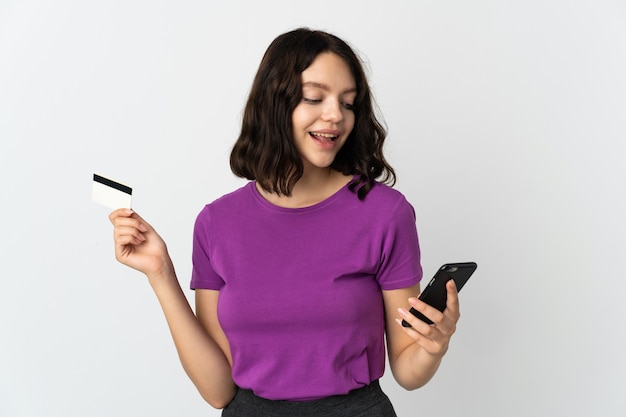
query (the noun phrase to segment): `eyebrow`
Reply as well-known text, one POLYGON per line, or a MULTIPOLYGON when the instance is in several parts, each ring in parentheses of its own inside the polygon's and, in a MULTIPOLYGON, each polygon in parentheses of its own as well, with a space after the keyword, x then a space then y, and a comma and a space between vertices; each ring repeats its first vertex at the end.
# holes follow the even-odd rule
MULTIPOLYGON (((321 89, 325 91, 329 91, 331 89, 325 84, 311 81, 309 82, 305 82, 301 85, 304 87, 313 87, 321 89)), ((342 94, 352 93, 356 93, 358 88, 354 87, 342 91, 342 94)))

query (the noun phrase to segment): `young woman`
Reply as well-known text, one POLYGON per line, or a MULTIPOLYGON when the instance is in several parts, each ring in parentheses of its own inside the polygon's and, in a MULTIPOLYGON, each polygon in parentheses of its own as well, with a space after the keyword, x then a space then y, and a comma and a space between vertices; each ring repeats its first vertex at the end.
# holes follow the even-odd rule
POLYGON ((344 41, 326 32, 299 29, 278 36, 268 48, 259 68, 245 109, 241 132, 230 157, 232 172, 251 181, 246 185, 204 207, 195 224, 191 286, 195 291, 196 310, 194 315, 181 289, 165 244, 151 225, 131 210, 122 209, 111 213, 117 260, 146 274, 165 313, 182 365, 204 399, 216 408, 224 408, 223 416, 395 416, 393 408, 377 383, 385 367, 385 336, 391 370, 399 385, 410 390, 421 387, 435 374, 459 319, 458 296, 452 280, 448 283, 448 304, 443 313, 417 300, 422 273, 414 211, 403 195, 386 185, 396 179, 382 152, 386 133, 374 114, 370 91, 360 60, 344 41), (430 326, 408 313, 412 306, 435 322, 430 326), (402 318, 413 327, 401 327, 402 318))

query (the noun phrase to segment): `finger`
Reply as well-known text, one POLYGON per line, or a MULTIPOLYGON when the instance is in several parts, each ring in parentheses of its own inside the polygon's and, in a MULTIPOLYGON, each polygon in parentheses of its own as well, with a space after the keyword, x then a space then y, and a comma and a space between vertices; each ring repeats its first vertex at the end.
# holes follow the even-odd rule
POLYGON ((140 215, 135 211, 131 209, 127 209, 131 211, 131 215, 130 217, 138 219, 138 220, 147 225, 148 225, 148 222, 140 215))
MULTIPOLYGON (((412 339, 417 343, 419 343, 420 339, 423 337, 419 332, 415 330, 415 327, 404 327, 402 323, 402 319, 396 318, 395 320, 405 333, 412 339)), ((408 322, 410 320, 407 318, 403 319, 408 322)))
POLYGON ((131 217, 134 212, 130 209, 126 208, 123 208, 115 210, 109 214, 109 220, 114 224, 115 220, 121 217, 131 217))
MULTIPOLYGON (((418 318, 414 318, 417 320, 416 325, 421 333, 432 339, 449 338, 456 330, 456 323, 458 320, 459 315, 458 310, 446 310, 442 312, 416 298, 409 298, 409 304, 414 308, 432 321, 432 324, 426 323, 418 318)), ((412 322, 406 321, 413 326, 412 322)))
POLYGON ((115 228, 126 227, 133 227, 137 229, 142 232, 146 232, 150 229, 149 225, 138 216, 136 216, 134 212, 130 215, 133 217, 117 216, 112 218, 112 222, 115 228))
POLYGON ((411 328, 404 328, 408 330, 413 329, 414 332, 419 333, 428 337, 432 337, 433 335, 434 326, 429 324, 417 317, 409 311, 403 308, 398 308, 398 312, 401 318, 411 325, 411 328))
MULTIPOLYGON (((426 334, 424 334, 414 328, 407 328, 403 326, 400 319, 396 319, 396 321, 403 330, 414 342, 420 346, 427 352, 434 355, 441 355, 446 349, 449 339, 444 338, 440 341, 426 334)), ((426 332, 430 333, 435 331, 434 328, 422 322, 426 327, 426 332)))
POLYGON ((121 246, 129 244, 133 244, 136 245, 140 244, 146 240, 145 235, 137 227, 131 226, 124 225, 120 226, 116 226, 114 229, 114 240, 117 246, 121 246))
POLYGON ((460 310, 458 294, 457 288, 454 280, 450 279, 446 284, 447 298, 446 304, 446 308, 443 314, 450 316, 456 321, 458 321, 460 314, 460 310))
POLYGON ((136 222, 136 227, 142 231, 142 232, 146 232, 152 228, 143 218, 131 209, 124 208, 113 211, 109 216, 110 221, 115 225, 120 224, 127 224, 129 223, 119 222, 125 219, 134 219, 136 222))
MULTIPOLYGON (((443 316, 443 313, 435 308, 424 302, 420 300, 416 297, 411 297, 408 301, 411 307, 418 311, 428 318, 428 319, 434 323, 440 321, 443 316)), ((425 324, 430 325, 430 322, 425 324)))
MULTIPOLYGON (((418 343, 422 340, 427 338, 415 329, 421 326, 419 323, 410 323, 412 327, 404 327, 402 324, 402 320, 396 317, 396 322, 402 327, 403 331, 417 343, 418 343)), ((408 322, 413 321, 407 316, 403 319, 408 322)))

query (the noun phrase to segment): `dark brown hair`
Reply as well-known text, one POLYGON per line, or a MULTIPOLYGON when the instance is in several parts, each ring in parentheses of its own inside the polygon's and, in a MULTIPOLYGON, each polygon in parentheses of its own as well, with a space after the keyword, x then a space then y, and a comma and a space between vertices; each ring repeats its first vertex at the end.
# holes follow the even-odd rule
POLYGON ((336 36, 325 32, 301 28, 280 35, 268 47, 257 71, 244 112, 241 131, 231 153, 230 160, 231 169, 235 175, 257 181, 262 188, 269 192, 289 196, 293 187, 303 174, 303 164, 294 142, 292 128, 292 113, 302 99, 301 73, 310 66, 318 55, 324 52, 331 52, 342 58, 349 67, 356 82, 357 94, 354 103, 355 123, 352 131, 330 167, 347 175, 356 175, 355 180, 350 185, 351 191, 356 191, 359 199, 364 199, 377 178, 391 185, 395 184, 395 172, 383 157, 383 144, 386 137, 386 130, 375 116, 370 89, 360 60, 348 44, 336 36))

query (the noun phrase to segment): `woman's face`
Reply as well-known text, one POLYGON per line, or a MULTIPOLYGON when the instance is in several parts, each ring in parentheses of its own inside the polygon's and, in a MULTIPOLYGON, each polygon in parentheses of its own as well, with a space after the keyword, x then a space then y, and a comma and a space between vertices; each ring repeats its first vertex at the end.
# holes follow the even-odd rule
POLYGON ((292 118, 294 139, 295 145, 303 161, 305 170, 313 168, 328 168, 333 162, 337 154, 346 141, 354 126, 355 118, 353 107, 357 92, 355 80, 348 66, 344 60, 334 53, 326 52, 317 56, 310 66, 301 73, 302 87, 302 100, 293 111, 292 118))

